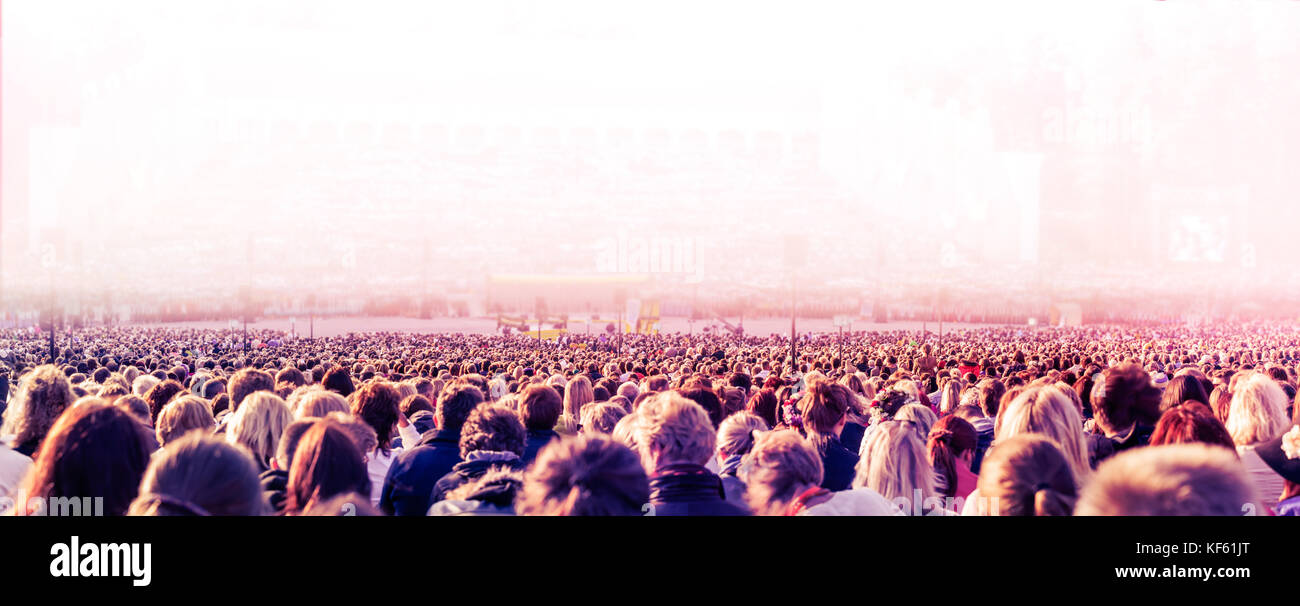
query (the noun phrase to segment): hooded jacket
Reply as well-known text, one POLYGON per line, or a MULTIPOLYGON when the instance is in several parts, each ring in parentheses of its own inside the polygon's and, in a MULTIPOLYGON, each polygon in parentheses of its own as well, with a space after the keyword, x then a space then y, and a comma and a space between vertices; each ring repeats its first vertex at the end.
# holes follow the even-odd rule
POLYGON ((524 466, 519 455, 513 452, 493 451, 480 450, 468 453, 463 461, 455 465, 452 470, 436 482, 430 498, 430 503, 436 503, 445 499, 446 494, 466 483, 479 479, 493 467, 505 467, 517 470, 522 470, 524 466))
POLYGON ((489 476, 485 474, 470 490, 470 494, 461 499, 440 501, 433 504, 428 512, 429 516, 454 515, 515 515, 514 503, 517 493, 522 487, 522 481, 518 474, 489 476))

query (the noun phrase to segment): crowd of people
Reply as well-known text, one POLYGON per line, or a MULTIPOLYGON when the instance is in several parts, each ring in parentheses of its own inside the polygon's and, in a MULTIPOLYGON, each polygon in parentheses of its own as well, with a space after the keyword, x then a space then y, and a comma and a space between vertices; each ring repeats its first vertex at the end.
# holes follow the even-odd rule
POLYGON ((1069 328, 979 328, 943 332, 895 331, 801 336, 671 335, 578 336, 544 342, 530 335, 368 333, 308 340, 276 332, 119 327, 86 329, 51 343, 46 336, 16 330, 0 334, 0 510, 9 515, 1006 515, 1300 515, 1300 421, 1295 412, 1300 339, 1289 326, 1263 323, 1205 327, 1093 325, 1069 328))

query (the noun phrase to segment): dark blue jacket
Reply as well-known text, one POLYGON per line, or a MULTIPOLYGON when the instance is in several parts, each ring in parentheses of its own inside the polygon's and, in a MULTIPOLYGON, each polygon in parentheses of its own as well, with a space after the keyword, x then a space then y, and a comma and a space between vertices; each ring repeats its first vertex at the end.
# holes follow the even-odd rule
POLYGON ((436 482, 429 503, 436 503, 445 499, 447 494, 464 484, 477 480, 494 467, 503 467, 515 470, 522 470, 524 466, 516 453, 510 452, 478 451, 468 453, 468 458, 455 465, 452 471, 445 475, 436 482))
POLYGON ((662 467, 650 480, 650 502, 655 516, 725 516, 748 515, 746 510, 725 500, 725 495, 721 479, 703 466, 691 464, 676 464, 662 467))
POLYGON ((390 466, 382 488, 379 506, 384 513, 401 516, 425 516, 429 508, 431 496, 436 482, 451 471, 461 460, 459 449, 459 430, 440 430, 426 434, 419 445, 401 454, 390 466))
POLYGON ((536 458, 541 449, 547 445, 553 440, 559 437, 559 434, 553 430, 528 430, 527 433, 524 453, 521 458, 522 462, 524 466, 530 465, 536 458))
POLYGON ((855 476, 855 468, 859 460, 857 455, 846 448, 844 444, 837 438, 831 438, 826 445, 822 457, 824 471, 822 487, 832 491, 840 491, 849 489, 855 476))
POLYGON ((866 431, 866 427, 860 424, 853 422, 846 422, 846 423, 840 434, 840 443, 852 453, 856 453, 860 452, 860 447, 866 431))
POLYGON ((285 508, 287 495, 288 471, 273 469, 261 473, 259 477, 264 495, 276 514, 282 514, 285 508))

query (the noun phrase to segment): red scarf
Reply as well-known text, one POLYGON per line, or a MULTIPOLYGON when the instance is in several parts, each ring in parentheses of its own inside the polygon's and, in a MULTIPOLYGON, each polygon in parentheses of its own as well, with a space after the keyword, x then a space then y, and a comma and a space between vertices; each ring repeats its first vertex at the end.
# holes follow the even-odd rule
POLYGON ((813 499, 831 493, 828 489, 823 488, 819 486, 813 486, 803 492, 792 501, 783 515, 788 516, 795 516, 806 509, 808 501, 813 499))

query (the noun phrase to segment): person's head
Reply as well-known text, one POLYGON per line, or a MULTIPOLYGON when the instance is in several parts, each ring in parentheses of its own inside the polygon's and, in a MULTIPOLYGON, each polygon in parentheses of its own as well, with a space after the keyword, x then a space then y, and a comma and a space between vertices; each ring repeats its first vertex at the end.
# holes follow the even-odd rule
POLYGON ((325 374, 321 382, 325 389, 335 392, 345 397, 350 396, 353 392, 355 388, 350 374, 347 369, 341 366, 332 366, 325 374))
POLYGON ((280 397, 268 391, 262 391, 245 396, 243 405, 233 412, 226 429, 226 438, 228 442, 246 447, 261 467, 267 467, 274 456, 283 431, 293 420, 287 405, 280 397))
MULTIPOLYGON (((255 466, 246 452, 211 435, 191 433, 172 441, 166 450, 152 460, 140 485, 140 493, 130 506, 129 515, 158 516, 226 515, 233 516, 257 516, 269 512, 255 466)), ((180 402, 183 398, 169 404, 168 409, 180 402)))
POLYGON ((319 419, 313 418, 295 420, 285 427, 276 450, 275 468, 287 472, 291 467, 294 453, 305 432, 319 419))
POLYGON ((323 418, 334 412, 350 412, 351 408, 346 398, 336 392, 317 387, 308 388, 297 397, 297 406, 296 410, 291 409, 297 419, 323 418))
MULTIPOLYGON (((150 453, 145 428, 132 415, 97 398, 88 397, 71 404, 52 426, 37 452, 19 493, 29 498, 39 496, 48 507, 60 506, 61 502, 50 499, 68 499, 64 506, 80 508, 84 497, 102 499, 102 514, 107 515, 122 515, 136 496, 140 481, 149 463, 150 453)), ((48 509, 45 514, 60 515, 89 515, 89 513, 54 512, 48 509)), ((39 513, 29 508, 27 514, 39 513)), ((19 506, 30 507, 30 502, 19 506)))
POLYGON ((971 466, 978 443, 977 433, 972 425, 964 419, 950 414, 941 418, 932 426, 927 438, 927 450, 930 462, 935 471, 936 487, 943 496, 948 497, 956 496, 959 464, 969 471, 971 466))
POLYGON ((647 400, 639 407, 636 440, 647 469, 653 473, 666 465, 681 464, 705 465, 713 455, 716 433, 706 411, 700 406, 674 392, 664 392, 647 400))
POLYGON ((132 395, 125 395, 115 398, 101 396, 100 398, 130 413, 144 425, 152 427, 153 423, 148 403, 143 398, 132 395))
POLYGON ((480 451, 495 452, 507 452, 522 456, 525 446, 526 432, 517 415, 507 407, 497 404, 484 403, 475 408, 469 415, 462 428, 459 442, 461 457, 466 458, 471 453, 480 451))
POLYGON ((644 515, 643 508, 650 498, 648 478, 638 455, 626 446, 605 435, 581 435, 552 441, 542 449, 528 470, 516 506, 518 515, 594 516, 599 515, 644 515))
POLYGON ((1258 496, 1246 470, 1235 453, 1227 449, 1203 444, 1174 444, 1128 450, 1108 459, 1101 464, 1093 478, 1083 486, 1075 514, 1111 516, 1236 516, 1250 513, 1258 502, 1258 496))
POLYGON ((1287 410, 1288 400, 1285 393, 1277 383, 1265 374, 1256 373, 1240 382, 1233 392, 1228 418, 1225 425, 1235 444, 1239 446, 1251 445, 1272 440, 1286 431, 1290 426, 1287 410))
POLYGON ((53 365, 44 365, 36 368, 21 379, 16 393, 4 411, 4 423, 0 433, 14 435, 13 445, 17 447, 21 445, 38 443, 43 439, 59 417, 75 401, 71 386, 63 372, 53 365))
POLYGON ((778 430, 758 434, 750 450, 744 457, 741 468, 746 487, 745 502, 753 512, 759 515, 780 515, 786 511, 790 503, 804 490, 821 484, 824 471, 821 458, 809 442, 793 430, 778 430))
POLYGON ((1209 407, 1198 401, 1189 400, 1183 404, 1167 409, 1158 422, 1149 442, 1151 446, 1186 443, 1202 443, 1234 448, 1235 444, 1224 425, 1214 416, 1209 407))
POLYGON ((829 440, 837 438, 846 421, 851 408, 850 399, 855 397, 845 386, 821 379, 811 384, 798 404, 803 421, 803 426, 820 452, 824 449, 829 440))
POLYGON ((317 420, 303 435, 292 458, 286 493, 286 514, 299 514, 314 505, 343 493, 354 492, 364 495, 371 494, 371 485, 362 454, 351 437, 336 424, 327 420, 317 420))
POLYGON ((151 389, 161 381, 152 375, 143 374, 135 377, 132 382, 132 391, 135 395, 143 397, 151 389))
POLYGON ((756 392, 749 400, 746 405, 746 410, 756 415, 762 419, 768 427, 775 427, 777 423, 777 409, 779 405, 778 400, 773 390, 765 388, 756 392))
POLYGON ((960 403, 962 393, 963 383, 960 379, 955 378, 946 382, 941 389, 940 414, 947 414, 952 412, 960 403))
POLYGON ((278 385, 282 383, 286 383, 291 385, 295 388, 309 384, 306 376, 298 368, 292 367, 287 367, 278 371, 275 376, 275 383, 278 385))
POLYGON ((758 436, 770 429, 759 416, 752 413, 742 411, 733 414, 724 419, 717 432, 716 443, 717 454, 724 458, 734 456, 743 456, 749 452, 758 436))
POLYGON ((378 439, 375 430, 361 418, 349 413, 333 412, 326 416, 326 420, 333 423, 351 437, 354 443, 362 454, 363 462, 369 462, 370 454, 378 448, 378 439))
POLYGON ((577 420, 580 416, 582 407, 594 400, 591 382, 587 376, 579 374, 569 380, 564 388, 564 412, 567 417, 577 420))
POLYGON ((928 406, 920 404, 907 404, 900 408, 893 418, 898 421, 904 421, 912 423, 917 431, 918 435, 923 437, 928 435, 934 423, 938 420, 936 415, 932 409, 928 406))
POLYGON ((621 418, 627 414, 624 408, 616 404, 608 403, 594 403, 589 405, 583 410, 581 422, 584 432, 592 432, 610 434, 621 418))
POLYGON ((399 406, 400 412, 409 418, 419 412, 425 411, 432 415, 434 412, 434 408, 431 402, 426 396, 417 393, 403 398, 399 406))
POLYGON ((161 411, 155 424, 156 436, 159 446, 164 447, 191 431, 198 430, 208 434, 216 425, 208 402, 197 396, 185 395, 171 401, 161 411))
POLYGON ((1217 418, 1222 422, 1226 424, 1231 410, 1232 394, 1228 389, 1226 383, 1215 387, 1211 392, 1209 397, 1211 408, 1217 418))
POLYGON ((972 404, 958 406, 954 411, 953 415, 973 423, 978 420, 987 418, 982 410, 979 406, 972 404))
POLYGON ((700 386, 681 389, 676 391, 679 395, 700 405, 707 413, 711 424, 715 426, 720 423, 723 417, 723 402, 713 390, 700 386))
POLYGON ((471 412, 484 401, 483 393, 475 386, 467 382, 456 382, 445 387, 438 400, 435 418, 440 429, 459 432, 471 412))
POLYGON ((351 413, 363 420, 373 428, 377 437, 379 449, 386 453, 390 447, 397 426, 401 396, 391 383, 376 381, 363 385, 353 395, 351 413))
POLYGON ((1091 475, 1087 443, 1083 431, 1082 419, 1074 402, 1062 389, 1055 385, 1034 385, 1023 390, 1005 407, 995 429, 996 440, 1000 441, 1024 433, 1035 433, 1052 440, 1070 462, 1076 478, 1081 482, 1091 475))
POLYGON ((1051 440, 1039 435, 1028 433, 1017 435, 997 443, 983 461, 976 489, 986 505, 980 509, 981 513, 1005 516, 1071 516, 1078 495, 1076 480, 1068 460, 1051 440))
POLYGON ((1105 369, 1102 379, 1094 384, 1090 397, 1090 401, 1098 426, 1110 436, 1124 434, 1136 423, 1153 425, 1158 420, 1161 395, 1160 389, 1152 384, 1150 375, 1138 363, 1127 363, 1105 369))
POLYGON ((1208 408, 1210 403, 1209 396, 1200 380, 1189 374, 1184 374, 1175 377, 1168 382, 1163 391, 1160 408, 1162 413, 1187 401, 1192 400, 1202 403, 1208 408))
POLYGON ((232 412, 237 412, 247 396, 260 391, 274 392, 275 386, 274 379, 270 373, 254 368, 244 368, 235 373, 229 381, 228 392, 230 396, 230 408, 232 412))
POLYGON ((869 488, 891 500, 911 503, 910 507, 902 507, 906 511, 914 511, 923 505, 924 500, 936 496, 933 468, 929 461, 923 439, 919 434, 915 425, 904 421, 891 420, 881 422, 866 440, 853 484, 855 488, 869 488))
POLYGON ((618 386, 616 395, 622 396, 630 402, 636 400, 638 393, 637 384, 631 381, 627 381, 618 386))
POLYGON ((168 379, 157 384, 148 391, 143 397, 149 406, 151 417, 151 423, 156 423, 158 415, 160 414, 163 407, 179 395, 187 393, 183 385, 175 380, 168 379))
POLYGON ((563 411, 563 403, 559 395, 552 388, 538 384, 526 387, 518 400, 519 414, 527 430, 534 431, 550 430, 554 428, 563 411))

